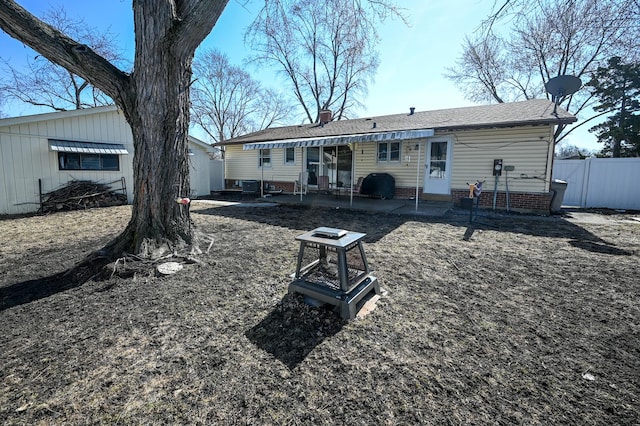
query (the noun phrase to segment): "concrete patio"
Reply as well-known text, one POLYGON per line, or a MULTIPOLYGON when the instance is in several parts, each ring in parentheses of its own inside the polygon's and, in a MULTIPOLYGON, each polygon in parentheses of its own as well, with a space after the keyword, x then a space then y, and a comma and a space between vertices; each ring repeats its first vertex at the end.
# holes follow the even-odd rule
POLYGON ((400 199, 381 199, 358 196, 354 196, 351 203, 350 196, 340 196, 328 194, 309 193, 301 196, 297 195, 282 194, 271 196, 267 195, 262 200, 280 204, 311 206, 330 208, 335 208, 388 213, 410 215, 442 217, 454 207, 451 202, 429 201, 419 200, 416 210, 416 200, 400 199))

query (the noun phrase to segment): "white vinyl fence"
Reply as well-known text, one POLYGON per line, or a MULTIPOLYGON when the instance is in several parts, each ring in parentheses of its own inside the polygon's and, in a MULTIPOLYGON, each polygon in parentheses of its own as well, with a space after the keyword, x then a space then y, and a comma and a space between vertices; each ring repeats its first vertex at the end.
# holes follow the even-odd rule
POLYGON ((574 206, 586 208, 605 208, 635 210, 640 210, 640 158, 591 158, 583 160, 554 160, 553 178, 567 182, 567 186, 563 200, 563 206, 574 206))

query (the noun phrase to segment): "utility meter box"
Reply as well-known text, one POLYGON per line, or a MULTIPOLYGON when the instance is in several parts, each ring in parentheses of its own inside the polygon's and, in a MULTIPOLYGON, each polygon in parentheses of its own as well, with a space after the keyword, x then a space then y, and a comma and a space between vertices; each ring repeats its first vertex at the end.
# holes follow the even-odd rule
POLYGON ((501 159, 494 159, 493 164, 493 176, 501 176, 503 165, 503 160, 501 159))

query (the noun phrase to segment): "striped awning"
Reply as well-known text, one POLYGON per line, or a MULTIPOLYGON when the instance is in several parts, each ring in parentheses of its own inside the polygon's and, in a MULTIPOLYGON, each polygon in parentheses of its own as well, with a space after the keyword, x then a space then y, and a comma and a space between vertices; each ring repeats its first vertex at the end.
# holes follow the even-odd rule
POLYGON ((49 140, 49 146, 51 151, 79 153, 104 154, 129 154, 129 153, 123 144, 103 143, 83 142, 56 140, 49 140))
POLYGON ((271 149, 278 148, 305 147, 347 145, 352 143, 398 141, 430 137, 434 135, 434 129, 425 129, 421 130, 414 130, 387 132, 332 136, 315 138, 294 139, 290 139, 274 141, 247 143, 243 145, 243 150, 271 149))

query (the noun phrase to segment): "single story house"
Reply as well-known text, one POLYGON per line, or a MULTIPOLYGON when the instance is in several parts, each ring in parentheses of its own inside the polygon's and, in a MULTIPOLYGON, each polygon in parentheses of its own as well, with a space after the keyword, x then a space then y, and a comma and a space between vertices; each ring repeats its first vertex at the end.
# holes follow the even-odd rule
MULTIPOLYGON (((35 212, 39 207, 40 193, 47 193, 62 187, 72 180, 87 180, 109 185, 114 189, 126 190, 128 201, 133 201, 133 136, 129 125, 116 106, 103 106, 93 108, 0 119, 0 214, 17 214, 35 212)), ((211 146, 193 137, 189 137, 192 192, 207 196, 210 192, 210 164, 209 153, 213 150, 211 146)))
POLYGON ((469 194, 469 185, 479 181, 484 183, 479 205, 499 208, 525 212, 548 213, 553 193, 550 189, 554 150, 554 131, 556 126, 574 123, 577 118, 544 98, 519 102, 418 112, 411 108, 407 113, 336 121, 331 121, 330 112, 323 112, 320 123, 271 128, 234 138, 218 144, 224 150, 226 188, 240 188, 245 180, 258 180, 270 189, 292 192, 301 176, 310 189, 317 188, 320 175, 334 188, 350 187, 361 178, 373 174, 392 175, 395 183, 395 197, 458 201, 469 194))

